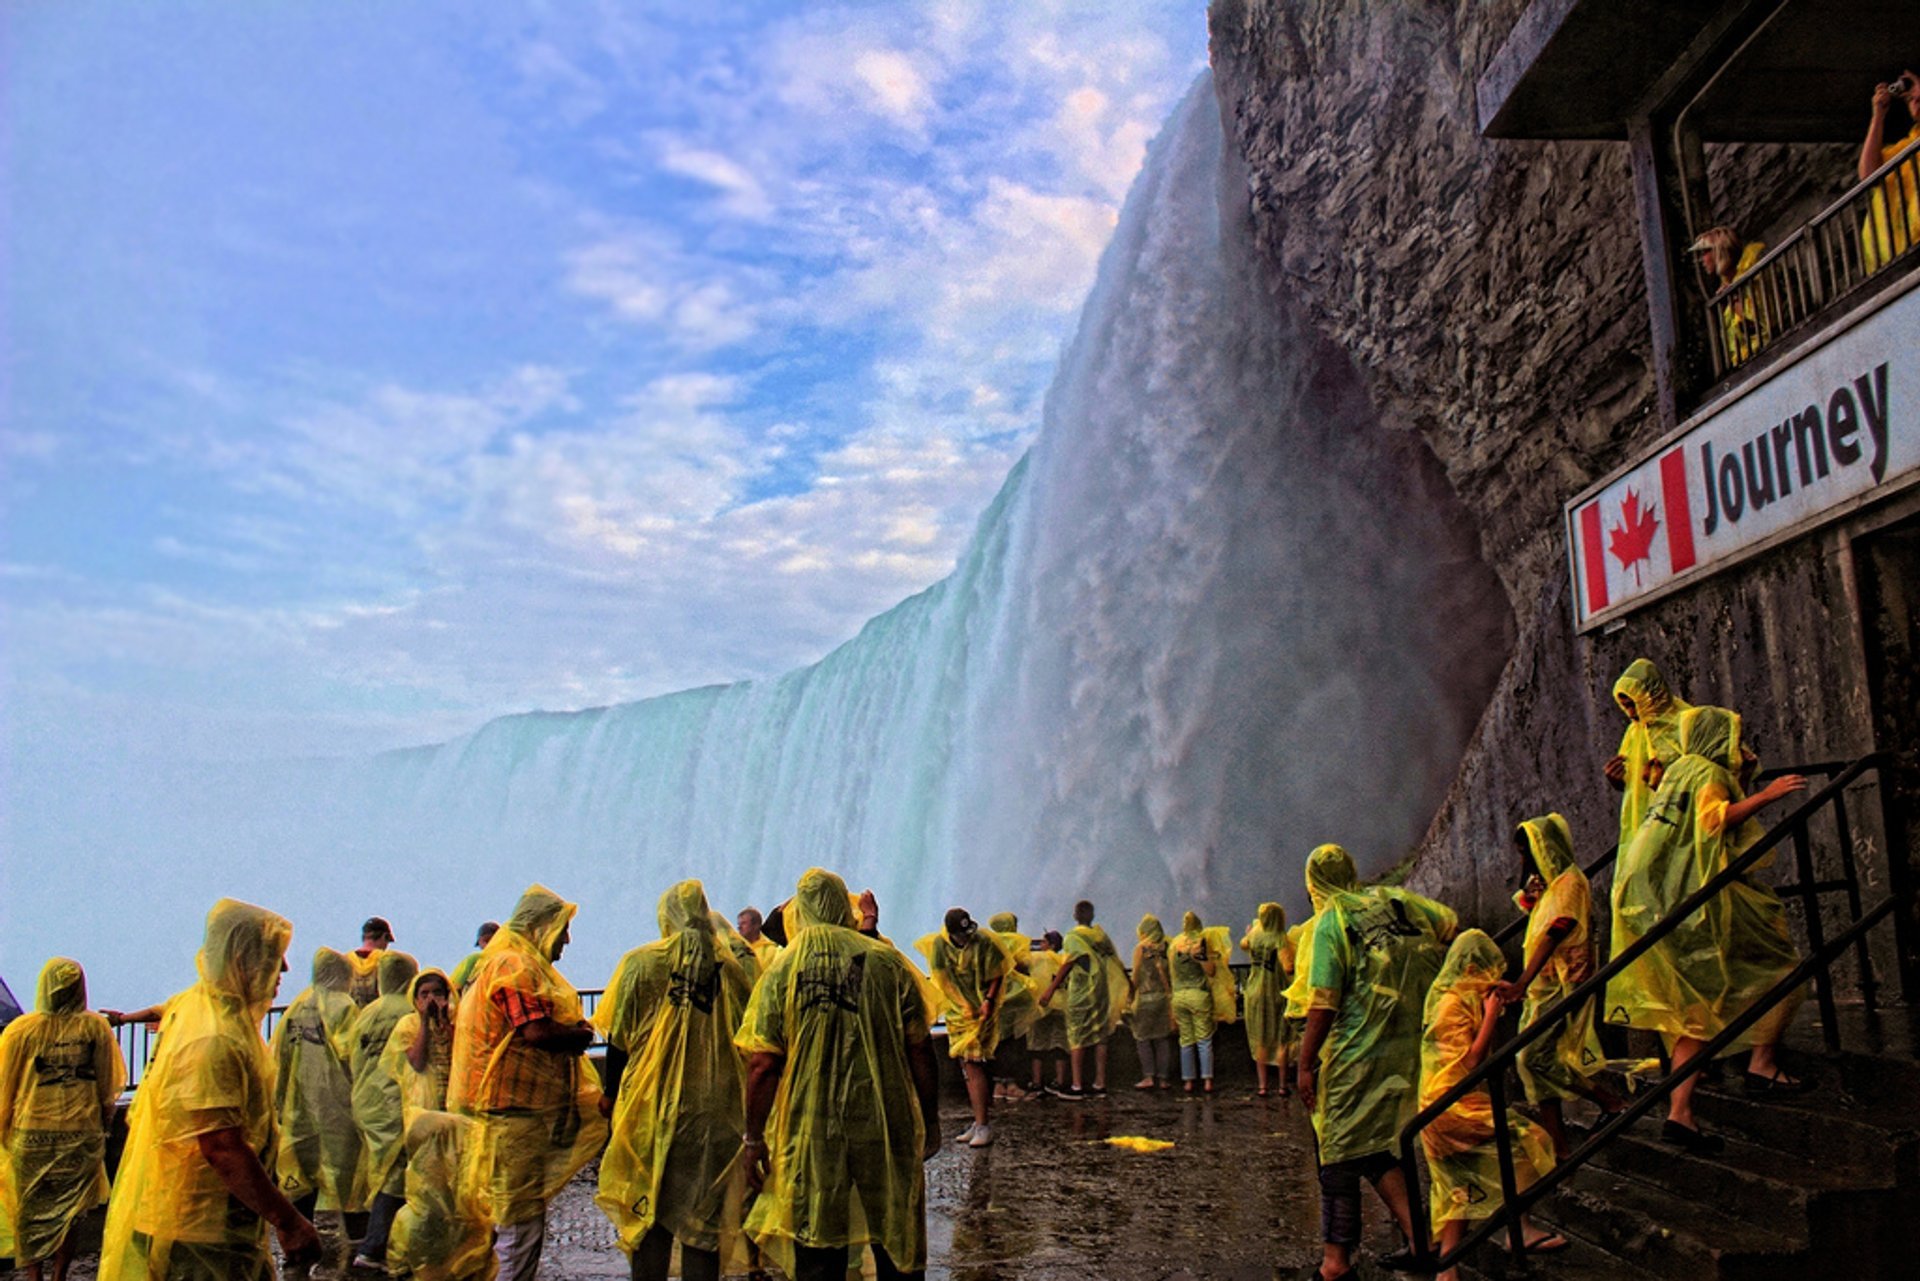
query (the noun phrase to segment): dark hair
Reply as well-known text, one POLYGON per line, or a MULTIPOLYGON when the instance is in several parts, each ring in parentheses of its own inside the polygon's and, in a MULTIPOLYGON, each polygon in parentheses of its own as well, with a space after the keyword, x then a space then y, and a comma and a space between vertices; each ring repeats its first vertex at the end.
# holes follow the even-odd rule
POLYGON ((361 935, 363 939, 371 935, 384 938, 390 942, 395 941, 395 937, 389 922, 384 918, 375 916, 367 919, 361 927, 361 935))
POLYGON ((1091 901, 1083 899, 1076 903, 1073 910, 1074 919, 1078 925, 1091 925, 1095 918, 1095 909, 1091 901))
POLYGON ((955 907, 947 911, 944 918, 944 929, 950 940, 962 942, 977 932, 978 927, 965 908, 955 907))

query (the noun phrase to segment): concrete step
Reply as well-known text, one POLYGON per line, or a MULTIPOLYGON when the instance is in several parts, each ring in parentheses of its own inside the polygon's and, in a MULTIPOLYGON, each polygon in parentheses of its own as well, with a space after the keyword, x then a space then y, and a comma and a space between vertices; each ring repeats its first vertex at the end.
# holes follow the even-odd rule
POLYGON ((1576 1236, 1569 1235, 1570 1249, 1555 1254, 1530 1256, 1518 1261, 1506 1249, 1490 1244, 1481 1246, 1459 1270, 1464 1281, 1659 1281, 1657 1274, 1651 1273, 1576 1236))
POLYGON ((1729 1137, 1726 1153, 1714 1158, 1693 1156, 1661 1141, 1659 1122, 1643 1120, 1595 1156, 1595 1165, 1664 1190, 1679 1199, 1709 1199, 1714 1208, 1730 1218, 1757 1225, 1802 1224, 1815 1199, 1828 1194, 1846 1194, 1863 1188, 1862 1180, 1835 1164, 1729 1137))
MULTIPOLYGON (((1798 1226, 1787 1220, 1776 1226, 1757 1225, 1733 1218, 1701 1200, 1677 1198, 1666 1189, 1591 1165, 1578 1171, 1542 1206, 1539 1218, 1657 1276, 1711 1278, 1715 1281, 1783 1281, 1798 1276, 1812 1259, 1804 1214, 1798 1226)), ((1696 1196, 1712 1199, 1718 1190, 1711 1183, 1697 1190, 1696 1196)))
MULTIPOLYGON (((1873 1103, 1825 1087, 1798 1096, 1757 1099, 1746 1095, 1741 1087, 1702 1088, 1695 1094, 1695 1109, 1707 1131, 1780 1153, 1797 1154, 1802 1160, 1825 1167, 1833 1178, 1848 1180, 1862 1188, 1880 1188, 1920 1181, 1920 1116, 1908 1098, 1903 1104, 1873 1103)), ((1821 1080, 1819 1069, 1811 1069, 1808 1079, 1821 1080)))

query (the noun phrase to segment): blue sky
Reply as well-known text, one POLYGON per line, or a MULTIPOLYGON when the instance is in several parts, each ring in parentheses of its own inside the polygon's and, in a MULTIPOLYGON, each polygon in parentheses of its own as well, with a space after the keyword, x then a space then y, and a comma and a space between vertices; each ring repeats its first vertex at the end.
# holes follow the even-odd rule
POLYGON ((14 762, 236 758, 364 751, 452 736, 504 711, 587 706, 785 670, 818 657, 872 615, 942 576, 1036 425, 1043 390, 1146 145, 1206 57, 1202 0, 1160 4, 943 3, 822 6, 690 3, 61 3, 0 12, 0 201, 0 744, 14 762))

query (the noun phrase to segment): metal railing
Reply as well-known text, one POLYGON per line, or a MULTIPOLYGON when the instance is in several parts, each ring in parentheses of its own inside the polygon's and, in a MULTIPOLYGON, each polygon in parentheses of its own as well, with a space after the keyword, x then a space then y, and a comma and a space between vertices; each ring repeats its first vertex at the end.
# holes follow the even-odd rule
MULTIPOLYGON (((1417 1114, 1400 1132, 1399 1162, 1408 1182, 1414 1231, 1413 1250, 1437 1271, 1446 1269, 1504 1228, 1516 1259, 1527 1254, 1521 1216, 1616 1137, 1737 1040, 1742 1033, 1812 978, 1818 986, 1823 1034, 1829 1048, 1838 1048, 1838 1022, 1834 1015, 1830 967, 1848 948, 1858 948, 1864 988, 1870 984, 1871 960, 1865 948, 1866 935, 1910 900, 1898 852, 1888 855, 1891 894, 1862 914, 1852 826, 1843 816, 1845 790, 1870 771, 1877 775, 1890 841, 1899 839, 1890 772, 1895 756, 1883 751, 1842 766, 1821 764, 1798 767, 1794 772, 1826 775, 1830 780, 1703 886, 1674 907, 1644 934, 1511 1038, 1497 1046, 1479 1066, 1417 1114), (1523 1191, 1517 1187, 1509 1113, 1507 1076, 1524 1050, 1575 1016, 1586 1016, 1594 998, 1603 998, 1607 984, 1788 839, 1794 843, 1798 882, 1780 891, 1799 899, 1807 918, 1808 954, 1787 976, 1762 995, 1686 1063, 1637 1095, 1624 1111, 1604 1119, 1577 1148, 1523 1191), (1458 1245, 1433 1259, 1428 1201, 1420 1194, 1416 1151, 1421 1133, 1462 1099, 1483 1088, 1489 1096, 1503 1201, 1493 1214, 1474 1225, 1458 1245), (1820 881, 1814 876, 1808 832, 1810 820, 1833 806, 1847 874, 1836 881, 1820 881), (1832 940, 1825 939, 1818 896, 1831 892, 1847 892, 1852 924, 1832 940)), ((1589 875, 1614 861, 1611 852, 1591 864, 1589 875)))
POLYGON ((1732 283, 1714 294, 1704 305, 1715 382, 1756 358, 1764 349, 1904 258, 1911 267, 1914 248, 1920 244, 1920 146, 1908 148, 1781 242, 1732 283))

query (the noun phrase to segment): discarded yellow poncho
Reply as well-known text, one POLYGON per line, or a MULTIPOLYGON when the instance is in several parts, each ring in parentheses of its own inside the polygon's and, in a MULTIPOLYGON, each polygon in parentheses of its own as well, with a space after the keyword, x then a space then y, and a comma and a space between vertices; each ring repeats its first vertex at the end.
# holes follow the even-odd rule
MULTIPOLYGON (((1568 821, 1556 813, 1521 822, 1515 836, 1525 853, 1528 874, 1538 874, 1547 886, 1530 911, 1522 953, 1522 966, 1529 963, 1557 921, 1571 922, 1571 927, 1527 991, 1519 1025, 1524 1029, 1594 973, 1590 884, 1575 860, 1568 821)), ((1517 1067, 1529 1102, 1581 1097, 1585 1082, 1604 1067, 1604 1054, 1598 1038, 1595 1000, 1590 1000, 1555 1032, 1542 1037, 1520 1053, 1517 1067)))
POLYGON ((1230 966, 1231 936, 1226 926, 1205 927, 1196 912, 1184 913, 1182 933, 1172 941, 1169 947, 1173 1010, 1182 1046, 1196 1045, 1211 1038, 1219 1023, 1237 1021, 1234 984, 1230 966), (1209 961, 1213 969, 1211 976, 1205 971, 1209 961))
POLYGON ((1286 990, 1291 981, 1295 947, 1288 934, 1284 909, 1279 903, 1268 902, 1260 904, 1255 919, 1239 943, 1252 960, 1244 994, 1245 1015, 1251 1053, 1256 1062, 1277 1063, 1293 1040, 1287 1016, 1286 990))
POLYGON ((1064 954, 1073 964, 1066 983, 1067 1040, 1071 1048, 1087 1048, 1109 1038, 1124 1016, 1128 976, 1106 932, 1098 924, 1074 926, 1064 938, 1064 954))
MULTIPOLYGON (((1796 966, 1798 960, 1781 899, 1751 873, 1727 887, 1608 984, 1607 1021, 1661 1033, 1665 1037, 1707 1040, 1796 966)), ((1737 777, 1742 763, 1739 716, 1725 709, 1703 706, 1682 715, 1679 735, 1685 755, 1671 765, 1641 827, 1615 872, 1612 947, 1617 956, 1760 837, 1760 825, 1750 820, 1734 832, 1725 827, 1729 804, 1745 797, 1737 777)), ((1783 1001, 1736 1040, 1728 1051, 1776 1041, 1798 1004, 1798 996, 1783 1001)))
POLYGON ((416 1281, 489 1281, 497 1275, 485 1180, 474 1173, 479 1125, 470 1118, 440 1111, 413 1113, 407 1127, 406 1202, 394 1218, 389 1245, 389 1262, 408 1271, 416 1281))
MULTIPOLYGON (((425 1070, 415 1070, 408 1053, 421 1034, 423 1022, 417 1002, 421 987, 427 980, 437 978, 452 990, 451 980, 440 969, 421 970, 409 983, 405 995, 408 1011, 393 1027, 381 1056, 381 1067, 398 1085, 402 1116, 409 1125, 415 1113, 426 1111, 445 1111, 450 1078, 454 1030, 452 1021, 430 1026, 425 1070)), ((455 1014, 450 1005, 449 1016, 455 1014)))
POLYGON ((1025 986, 1011 948, 989 929, 978 929, 965 946, 956 946, 943 929, 918 940, 915 947, 927 958, 930 977, 940 1002, 936 1011, 945 1017, 949 1057, 977 1062, 991 1060, 998 1047, 1001 1026, 998 1016, 982 1019, 991 985, 999 981, 1001 998, 1012 989, 1025 986))
POLYGON ((1305 882, 1313 914, 1308 921, 1288 932, 1295 944, 1293 978, 1286 990, 1286 1012, 1289 1019, 1304 1020, 1309 1012, 1311 1001, 1310 975, 1313 940, 1320 915, 1334 894, 1355 888, 1358 882, 1357 870, 1348 852, 1336 844, 1322 844, 1310 853, 1304 869, 1305 882))
POLYGON ((201 981, 166 1002, 156 1053, 134 1097, 127 1140, 110 1202, 99 1276, 107 1281, 150 1281, 154 1277, 220 1277, 224 1281, 273 1281, 274 1269, 265 1222, 235 1201, 199 1148, 200 1135, 234 1128, 269 1169, 274 1159, 273 1066, 259 1026, 276 992, 293 925, 280 916, 249 904, 223 898, 210 911, 196 962, 201 981))
POLYGON ((414 1011, 408 994, 419 969, 416 959, 405 953, 389 950, 379 953, 378 980, 380 996, 360 1011, 350 1032, 353 1117, 363 1141, 361 1185, 369 1195, 381 1192, 396 1196, 404 1195, 404 1142, 405 1122, 400 1079, 382 1060, 396 1025, 414 1011))
POLYGON ((352 1111, 351 1032, 358 1010, 349 993, 352 971, 345 954, 324 946, 313 955, 311 985, 294 998, 275 1025, 269 1051, 276 1066, 275 1111, 278 1124, 277 1179, 282 1190, 291 1200, 316 1195, 319 1209, 351 1211, 364 1209, 366 1191, 360 1181, 363 1144, 352 1111))
MULTIPOLYGON (((594 1020, 611 1046, 628 1056, 619 1087, 610 1140, 600 1164, 597 1203, 613 1222, 621 1247, 631 1254, 651 1228, 662 1227, 684 1246, 732 1255, 738 1245, 745 1194, 745 1170, 739 1158, 745 1125, 745 1064, 734 1044, 754 984, 745 967, 717 935, 701 882, 687 879, 663 894, 657 911, 662 940, 629 951, 618 964, 594 1020)), ((744 1256, 722 1262, 745 1264, 744 1256)))
POLYGON ((747 1232, 792 1276, 794 1245, 826 1248, 878 1244, 902 1271, 921 1271, 926 1261, 924 1151, 925 1133, 906 1053, 908 1043, 923 1044, 930 1033, 911 966, 894 948, 856 933, 843 882, 832 874, 815 868, 803 875, 789 910, 789 945, 755 990, 736 1044, 744 1053, 780 1055, 786 1061, 765 1134, 770 1154, 771 1175, 748 1215, 747 1232))
POLYGON ((1172 979, 1168 956, 1168 942, 1163 926, 1156 916, 1144 914, 1138 927, 1132 974, 1134 993, 1131 1011, 1132 1033, 1136 1040, 1155 1040, 1174 1035, 1176 1030, 1172 999, 1172 979))
POLYGON ((537 884, 524 892, 511 918, 489 943, 483 960, 462 997, 456 1020, 448 1109, 479 1119, 477 1176, 486 1182, 491 1219, 511 1225, 544 1215, 546 1202, 599 1151, 607 1136, 607 1124, 598 1111, 600 1092, 594 1071, 581 1056, 558 1054, 535 1048, 515 1032, 509 1007, 539 1009, 564 1029, 583 1023, 580 995, 555 969, 551 958, 578 908, 537 884))
POLYGON ((1655 789, 1648 777, 1650 765, 1669 766, 1682 755, 1678 733, 1680 716, 1692 707, 1673 693, 1657 667, 1649 660, 1642 658, 1633 661, 1613 686, 1614 699, 1630 720, 1617 753, 1625 758, 1625 784, 1621 804, 1618 852, 1622 856, 1641 824, 1655 789))
MULTIPOLYGON (((1067 1030, 1066 993, 1057 993, 1046 1007, 1037 1007, 1026 1033, 1029 1050, 1033 1055, 1068 1050, 1067 1030)), ((1029 980, 1037 997, 1047 991, 1065 960, 1064 953, 1043 949, 1031 952, 1028 960, 1029 980)))
POLYGON ((38 979, 34 1011, 17 1016, 0 1034, 0 1255, 22 1263, 53 1256, 78 1218, 107 1199, 108 1187, 104 1163, 105 1135, 126 1076, 116 1041, 103 1016, 88 1011, 85 973, 76 961, 56 957, 45 964, 38 979))
POLYGON ((1137 1153, 1154 1153, 1172 1149, 1175 1145, 1174 1141, 1160 1140, 1139 1136, 1110 1136, 1103 1141, 1108 1145, 1137 1153))
MULTIPOLYGON (((1425 998, 1424 1029, 1420 1044, 1420 1108, 1426 1107, 1465 1078, 1469 1070, 1466 1060, 1483 1021, 1485 998, 1504 972, 1505 959, 1489 935, 1477 929, 1460 933, 1425 998)), ((1431 1181, 1430 1211, 1433 1224, 1487 1218, 1503 1204, 1491 1099, 1482 1087, 1458 1100, 1421 1132, 1431 1181)), ((1525 1190, 1554 1165, 1553 1147, 1546 1133, 1509 1110, 1517 1190, 1525 1190)))

